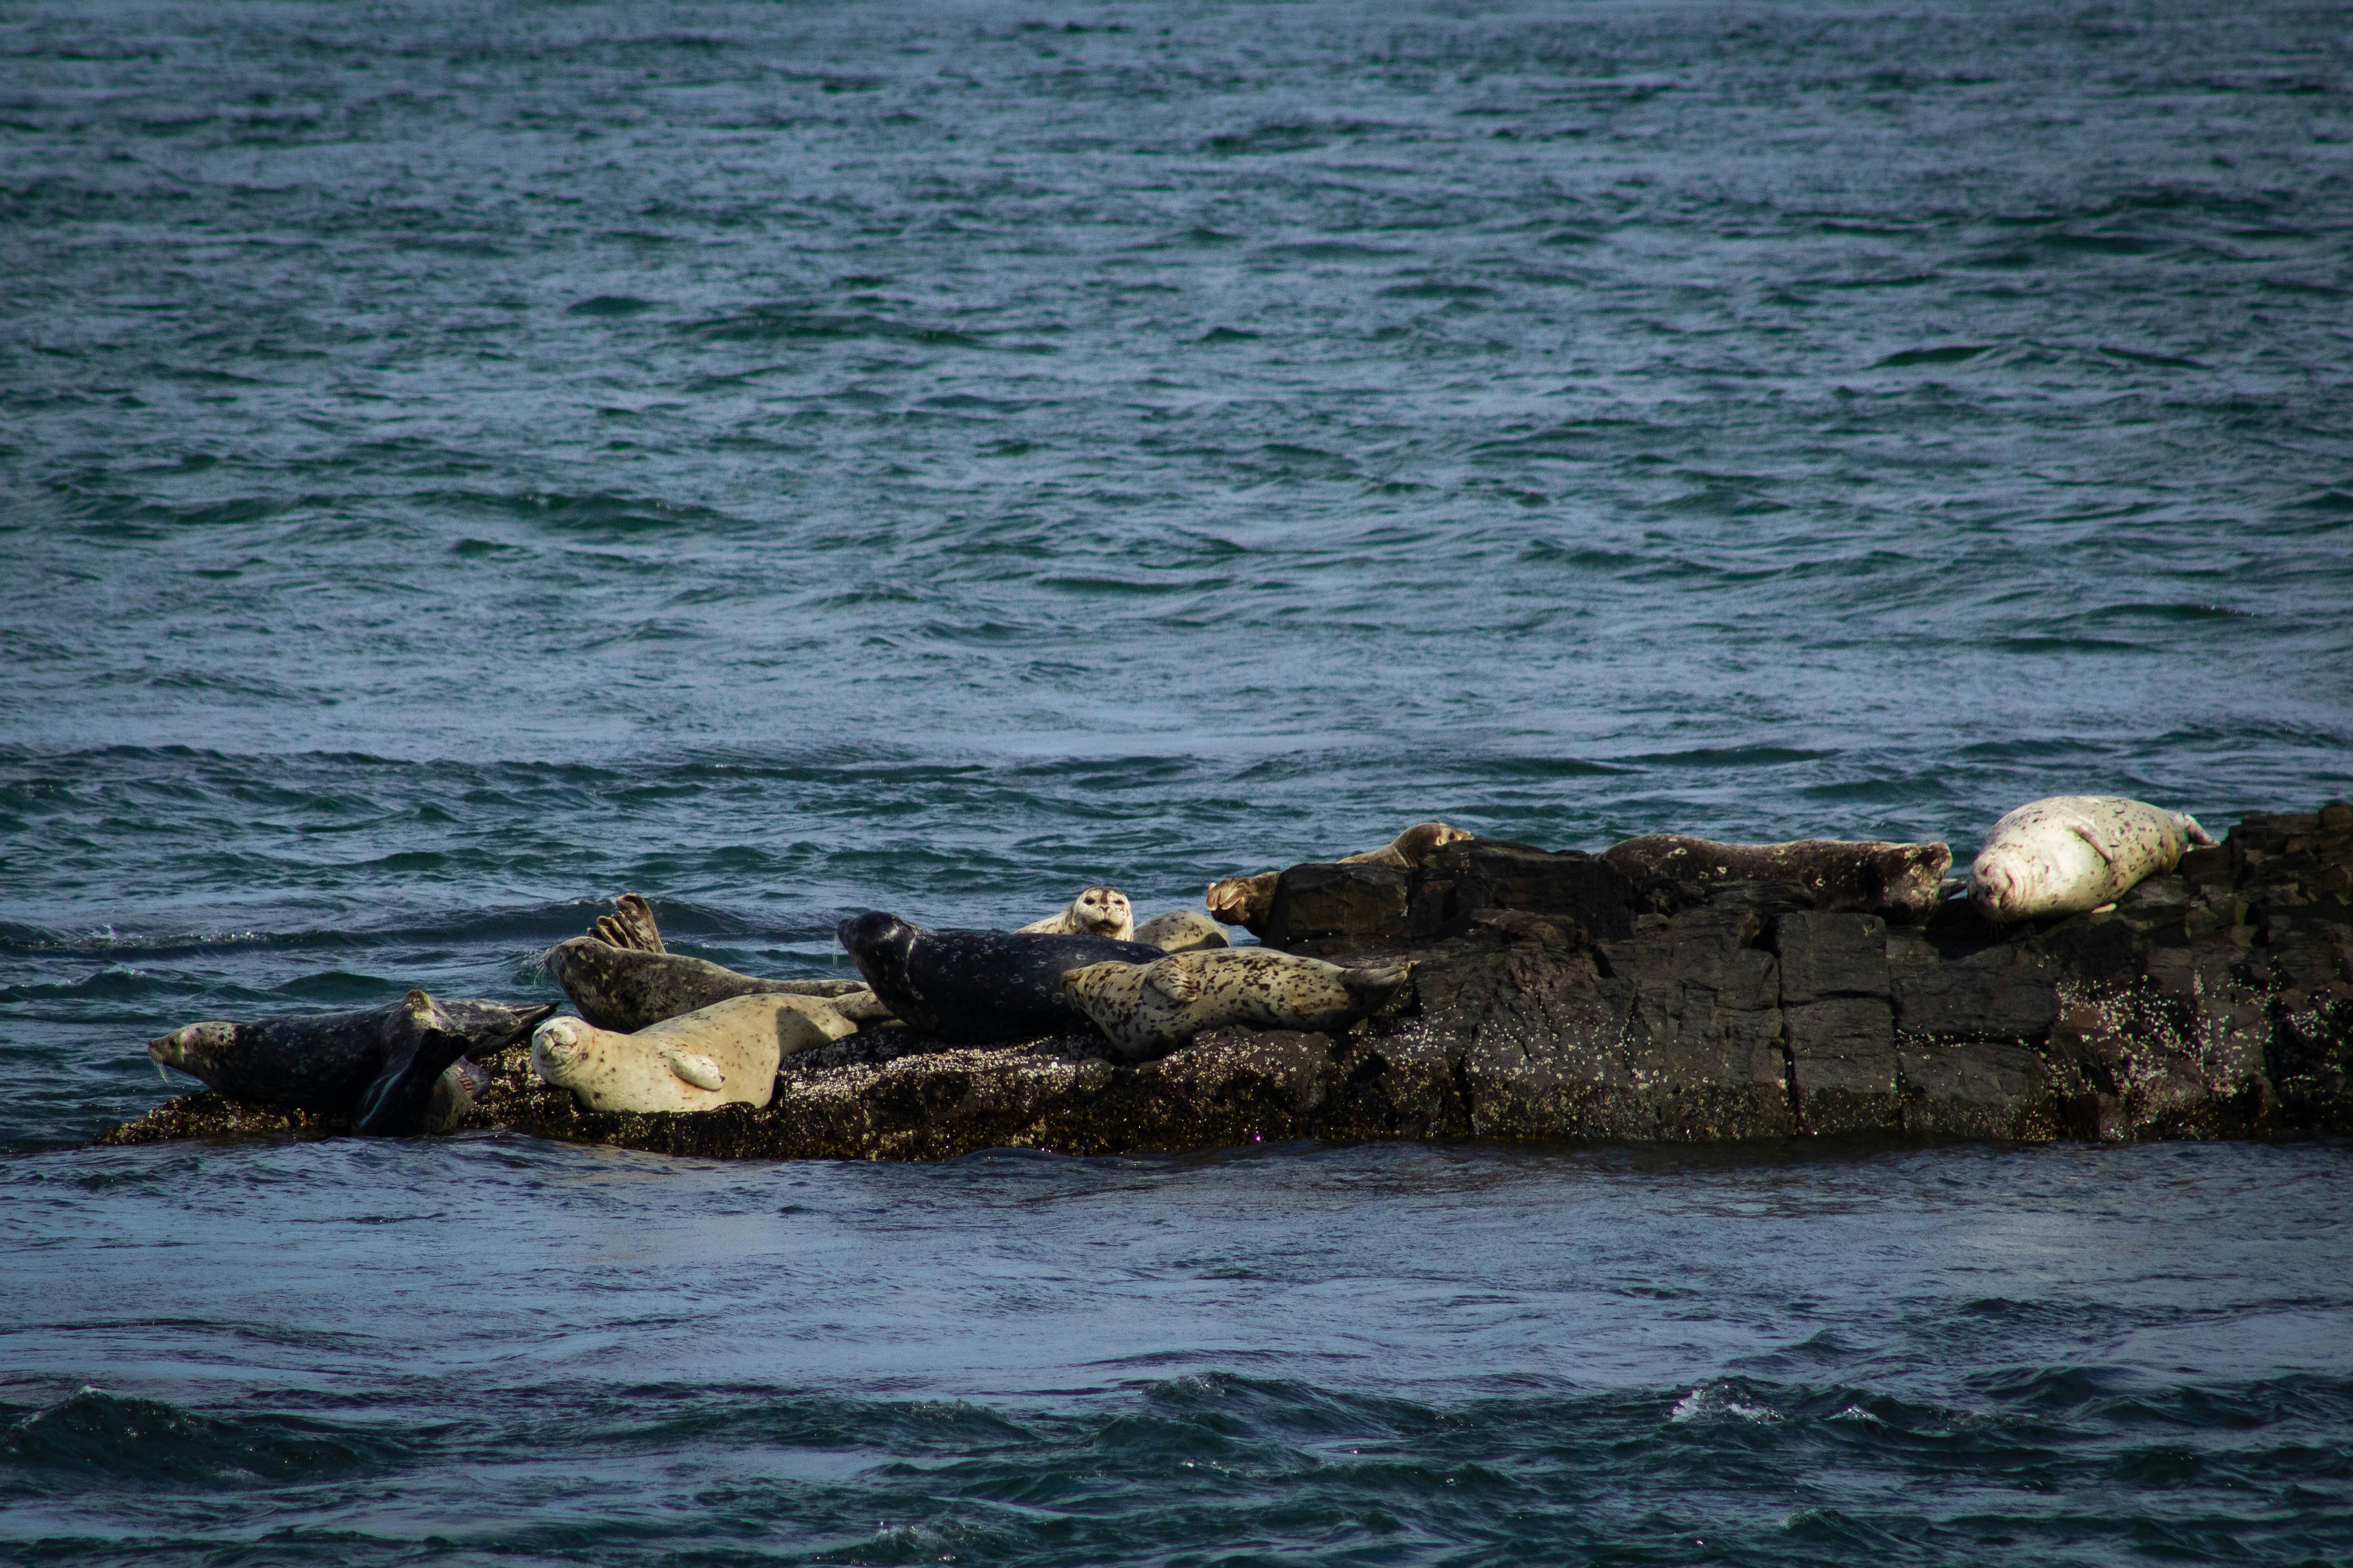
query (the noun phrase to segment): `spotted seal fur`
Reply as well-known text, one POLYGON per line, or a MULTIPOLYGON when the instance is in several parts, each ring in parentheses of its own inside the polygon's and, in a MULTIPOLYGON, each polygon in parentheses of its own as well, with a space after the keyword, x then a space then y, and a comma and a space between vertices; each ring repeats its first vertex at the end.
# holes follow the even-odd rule
POLYGON ((554 1004, 520 1007, 474 998, 437 1001, 419 989, 388 1006, 338 1014, 297 1016, 251 1023, 208 1021, 191 1024, 149 1042, 148 1053, 158 1065, 185 1072, 233 1100, 351 1118, 355 1131, 367 1135, 411 1135, 428 1131, 449 1109, 446 1091, 437 1113, 436 1092, 446 1072, 465 1057, 483 1060, 527 1039, 533 1028, 556 1010, 554 1004))
POLYGON ((1111 962, 1071 969, 1062 980, 1074 1004, 1132 1060, 1150 1059, 1178 1048, 1198 1034, 1229 1025, 1326 1032, 1344 1028, 1388 1002, 1405 985, 1416 965, 1411 962, 1351 969, 1262 947, 1173 954, 1147 964, 1111 962))
POLYGON ((1068 907, 1053 915, 1017 929, 1024 934, 1082 934, 1099 936, 1116 941, 1134 940, 1131 900, 1118 889, 1105 885, 1085 888, 1068 907))
POLYGON ((1986 917, 2000 923, 2087 911, 2113 902, 2146 878, 2170 872, 2189 847, 2215 842, 2191 816, 2118 795, 2068 795, 2041 799, 2014 809, 1998 820, 1969 869, 1968 898, 1986 917))

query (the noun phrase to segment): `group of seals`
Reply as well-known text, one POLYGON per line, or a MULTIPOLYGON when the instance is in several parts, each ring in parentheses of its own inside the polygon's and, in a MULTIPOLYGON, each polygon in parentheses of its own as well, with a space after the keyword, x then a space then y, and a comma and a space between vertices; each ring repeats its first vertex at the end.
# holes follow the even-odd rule
POLYGON ((554 1004, 520 1007, 479 999, 438 1001, 415 989, 401 1001, 383 1007, 339 1014, 289 1016, 256 1024, 206 1021, 187 1025, 148 1043, 149 1055, 159 1066, 177 1068, 235 1100, 349 1118, 359 1134, 401 1136, 433 1131, 467 1090, 463 1080, 449 1081, 466 1058, 481 1062, 520 1042, 556 1010, 554 1004))
MULTIPOLYGON (((596 1110, 670 1111, 768 1103, 781 1059, 871 1026, 901 1022, 942 1041, 1013 1040, 1093 1027, 1131 1061, 1167 1053, 1202 1032, 1229 1025, 1335 1031, 1389 1004, 1409 982, 1411 963, 1351 969, 1263 948, 1229 949, 1218 922, 1257 930, 1271 912, 1279 872, 1210 883, 1208 911, 1175 910, 1135 925, 1127 896, 1106 885, 1087 888, 1063 910, 1016 931, 924 928, 880 910, 850 916, 836 931, 864 982, 758 978, 666 949, 649 904, 626 893, 587 935, 556 944, 543 961, 582 1016, 554 1019, 554 1006, 436 999, 418 990, 387 1007, 244 1024, 206 1020, 151 1041, 149 1055, 235 1099, 344 1117, 363 1134, 403 1135, 437 1130, 469 1092, 465 1068, 529 1040, 539 1076, 596 1110)), ((2071 795, 2031 802, 1999 819, 1966 879, 1969 902, 1996 923, 2096 910, 2211 839, 2190 816, 2120 796, 2071 795)), ((1628 876, 1690 881, 1762 880, 1799 885, 1830 906, 1919 918, 1940 901, 1951 857, 1947 845, 1805 840, 1753 847, 1655 834, 1617 844, 1599 858, 1628 876)), ((1419 868, 1435 849, 1472 837, 1442 822, 1424 822, 1347 862, 1419 868)))

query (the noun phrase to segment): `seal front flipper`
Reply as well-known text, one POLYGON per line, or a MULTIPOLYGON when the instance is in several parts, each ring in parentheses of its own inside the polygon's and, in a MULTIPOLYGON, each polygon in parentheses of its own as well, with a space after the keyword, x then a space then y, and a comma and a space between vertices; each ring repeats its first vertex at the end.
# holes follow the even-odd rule
POLYGON ((1189 968, 1168 966, 1155 963, 1145 967, 1142 984, 1144 990, 1155 994, 1168 1003, 1181 1007, 1199 999, 1203 990, 1201 979, 1197 972, 1189 968))
POLYGON ((2087 820, 2076 820, 2065 823, 2066 829, 2089 847, 2107 865, 2112 868, 2116 865, 2116 854, 2103 839, 2099 827, 2087 820))
POLYGON ((723 1089, 724 1079, 720 1067, 711 1057, 698 1053, 673 1050, 665 1052, 662 1059, 674 1076, 696 1088, 715 1092, 723 1089))
POLYGON ((434 1091, 444 1072, 468 1053, 471 1039, 422 990, 413 990, 384 1022, 383 1070, 362 1096, 353 1131, 364 1136, 408 1136, 422 1131, 429 1117, 434 1091))

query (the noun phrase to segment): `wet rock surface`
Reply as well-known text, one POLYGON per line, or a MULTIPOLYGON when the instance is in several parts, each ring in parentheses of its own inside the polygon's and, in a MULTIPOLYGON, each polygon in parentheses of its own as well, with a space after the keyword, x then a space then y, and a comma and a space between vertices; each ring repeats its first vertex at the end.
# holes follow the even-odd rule
MULTIPOLYGON (((1593 857, 1484 841, 1444 846, 1420 868, 1314 864, 1283 872, 1264 935, 1271 943, 1345 963, 1415 957, 1415 982, 1394 1005, 1341 1035, 1224 1029, 1156 1062, 1119 1066, 1088 1036, 947 1049, 901 1026, 881 1027, 786 1059, 771 1105, 688 1115, 592 1114, 533 1077, 520 1049, 496 1058, 456 1125, 708 1157, 923 1159, 1007 1145, 1082 1154, 1208 1147, 1281 1138, 1552 1138, 1697 1142, 1798 1136, 1926 1139, 2210 1138, 2353 1131, 2353 806, 2335 802, 2316 813, 2254 816, 2101 912, 1999 930, 1957 902, 1915 925, 1833 908, 1803 886, 1630 879, 1593 857)), ((333 1134, 322 1120, 196 1093, 168 1103, 101 1141, 333 1134)))

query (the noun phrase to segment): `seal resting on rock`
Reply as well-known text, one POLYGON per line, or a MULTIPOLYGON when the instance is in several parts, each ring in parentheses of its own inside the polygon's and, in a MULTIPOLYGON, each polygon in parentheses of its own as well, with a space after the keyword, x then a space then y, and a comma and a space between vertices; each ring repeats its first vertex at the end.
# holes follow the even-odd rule
POLYGON ((482 1060, 520 1043, 555 1009, 554 1004, 522 1007, 473 999, 437 1002, 423 991, 411 991, 402 1001, 384 1007, 343 1014, 298 1016, 253 1024, 211 1021, 192 1024, 149 1042, 149 1054, 157 1064, 188 1073, 232 1100, 352 1118, 355 1131, 370 1135, 410 1135, 427 1131, 435 1120, 436 1089, 445 1073, 464 1056, 482 1060))
POLYGON ((584 1108, 599 1111, 670 1112, 708 1110, 730 1102, 765 1107, 772 1095, 781 1058, 855 1032, 852 1026, 814 998, 769 994, 733 997, 631 1034, 600 1029, 578 1018, 556 1018, 539 1025, 532 1039, 532 1067, 545 1082, 570 1090, 584 1108))
POLYGON ((1676 835, 1652 835, 1625 840, 1597 857, 1629 879, 1661 878, 1705 885, 1727 881, 1771 882, 1800 887, 1813 894, 1820 910, 1873 912, 1898 918, 1920 919, 1932 912, 1942 898, 1942 883, 1952 860, 1949 847, 1942 843, 1906 844, 1880 841, 1800 840, 1762 845, 1728 844, 1676 835))
POLYGON ((1174 954, 1147 964, 1109 962, 1071 969, 1062 981, 1072 1000, 1132 1061, 1165 1056, 1201 1033, 1229 1025, 1326 1032, 1344 1028, 1390 1001, 1406 984, 1416 965, 1411 962, 1351 969, 1262 947, 1174 954))
POLYGON ((740 994, 793 994, 825 997, 855 1024, 888 1022, 888 1015, 859 982, 841 980, 788 980, 750 976, 699 958, 667 952, 647 900, 631 892, 616 899, 616 913, 599 918, 589 935, 559 943, 543 956, 543 964, 586 1020, 599 1028, 630 1033, 740 994))
POLYGON ((1134 939, 1131 902, 1122 891, 1105 885, 1084 889, 1070 906, 1057 914, 1018 928, 1019 932, 1029 934, 1086 934, 1124 942, 1134 939))
MULTIPOLYGON (((1263 933, 1261 929, 1271 914, 1281 873, 1270 870, 1251 876, 1225 879, 1208 885, 1205 900, 1211 915, 1226 925, 1241 925, 1255 935, 1263 933)), ((1448 844, 1470 840, 1475 837, 1467 831, 1433 820, 1410 826, 1382 848, 1340 858, 1339 864, 1381 864, 1410 868, 1419 868, 1435 849, 1448 844)))
POLYGON ((1198 910, 1181 910, 1155 916, 1136 928, 1133 940, 1172 952, 1224 948, 1230 944, 1216 921, 1198 910))
POLYGON ((1968 881, 1970 902, 1996 923, 2086 911, 2112 903, 2147 877, 2169 873, 2189 847, 2215 842, 2190 816, 2113 795, 2045 797, 2017 808, 1999 819, 1973 863, 1968 881))
POLYGON ((843 920, 838 928, 838 937, 884 1005, 915 1029, 945 1041, 1018 1040, 1081 1028, 1086 1021, 1063 991, 1062 975, 1068 970, 1100 962, 1150 963, 1166 956, 1158 947, 1086 935, 922 928, 888 913, 871 911, 843 920))

